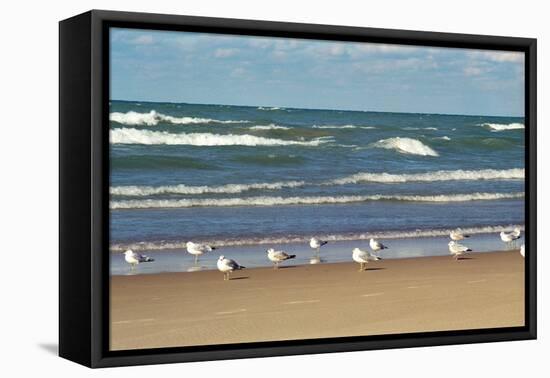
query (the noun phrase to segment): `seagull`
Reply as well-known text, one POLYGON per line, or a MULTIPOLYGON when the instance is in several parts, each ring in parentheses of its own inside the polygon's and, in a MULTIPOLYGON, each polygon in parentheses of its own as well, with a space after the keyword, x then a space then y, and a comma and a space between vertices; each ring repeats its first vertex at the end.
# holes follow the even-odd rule
POLYGON ((371 238, 369 242, 369 244, 372 250, 375 252, 380 251, 378 250, 388 249, 388 247, 379 242, 372 238, 371 238))
POLYGON ((206 252, 212 252, 210 251, 217 249, 214 247, 210 246, 206 244, 198 244, 190 241, 186 243, 187 252, 195 256, 195 263, 196 265, 198 261, 198 257, 206 252))
POLYGON ((457 241, 462 240, 469 237, 469 235, 465 234, 462 233, 460 229, 455 229, 457 230, 452 230, 450 233, 450 237, 453 241, 457 241))
POLYGON ((525 246, 523 243, 520 248, 520 252, 521 256, 525 258, 525 246))
POLYGON ((317 255, 319 255, 320 249, 320 247, 328 243, 329 242, 325 241, 319 239, 315 237, 312 237, 309 243, 309 244, 312 249, 316 249, 317 255))
POLYGON ((131 265, 131 267, 132 271, 135 267, 135 266, 143 262, 150 262, 154 261, 154 259, 149 257, 148 256, 135 253, 131 250, 128 250, 124 252, 125 257, 125 261, 131 265))
POLYGON ((520 238, 521 232, 520 230, 517 226, 513 231, 509 232, 501 231, 500 236, 501 240, 506 243, 509 244, 520 238))
POLYGON ((456 261, 459 257, 467 252, 471 252, 472 250, 466 246, 458 243, 456 241, 452 241, 448 243, 450 253, 451 253, 456 261))
POLYGON ((297 256, 295 255, 290 255, 287 253, 283 251, 277 251, 272 248, 271 248, 266 251, 267 253, 268 259, 274 263, 274 269, 278 269, 279 265, 279 263, 286 260, 295 258, 297 256))
POLYGON ((360 248, 354 248, 352 252, 352 257, 354 261, 360 264, 360 268, 359 271, 364 271, 363 264, 367 264, 370 261, 374 261, 381 260, 381 258, 377 256, 372 254, 368 251, 359 249, 360 248))
POLYGON ((222 255, 223 256, 220 256, 217 262, 217 269, 224 273, 224 280, 229 280, 229 274, 235 270, 240 270, 245 268, 246 267, 240 265, 235 261, 231 259, 226 258, 222 255))

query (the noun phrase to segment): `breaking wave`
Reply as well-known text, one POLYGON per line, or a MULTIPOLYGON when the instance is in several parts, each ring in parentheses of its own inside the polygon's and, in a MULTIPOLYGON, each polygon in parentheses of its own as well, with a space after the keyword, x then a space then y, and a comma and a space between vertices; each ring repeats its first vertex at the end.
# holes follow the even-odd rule
POLYGON ((326 138, 318 138, 308 141, 287 140, 267 138, 244 134, 243 135, 229 134, 225 135, 208 133, 189 133, 175 134, 162 131, 140 130, 132 128, 118 128, 110 130, 110 144, 132 144, 155 145, 183 145, 206 146, 229 146, 233 145, 252 146, 282 146, 289 145, 318 146, 323 143, 327 142, 326 138))
POLYGON ((376 127, 370 126, 365 126, 347 125, 313 125, 312 128, 321 129, 354 129, 358 128, 363 129, 376 129, 376 127))
POLYGON ((269 124, 271 125, 261 125, 253 126, 248 129, 252 130, 287 130, 291 129, 289 127, 281 126, 273 124, 269 124))
MULTIPOLYGON (((395 239, 448 236, 453 229, 441 228, 434 229, 401 230, 395 231, 377 231, 361 233, 351 233, 331 234, 317 235, 320 239, 332 242, 358 240, 369 240, 370 238, 381 239, 395 239)), ((285 236, 251 237, 237 238, 198 240, 198 242, 205 243, 219 247, 225 247, 245 245, 262 245, 267 244, 274 245, 296 243, 307 243, 312 235, 287 235, 285 236)), ((158 241, 148 241, 129 243, 112 243, 109 249, 113 252, 120 252, 130 249, 137 251, 154 251, 180 249, 185 249, 187 240, 160 240, 158 241)), ((521 230, 525 230, 523 225, 497 225, 493 226, 487 226, 469 227, 461 228, 461 231, 469 235, 480 234, 497 233, 504 231, 511 230, 519 226, 521 230)))
POLYGON ((514 168, 503 170, 488 169, 480 170, 443 170, 423 173, 403 174, 377 173, 364 172, 333 180, 328 182, 327 185, 336 185, 352 184, 364 182, 389 183, 422 182, 449 181, 457 181, 462 180, 466 181, 479 180, 499 180, 524 179, 524 169, 520 168, 514 168))
POLYGON ((418 127, 404 127, 402 130, 433 130, 435 131, 439 129, 435 127, 422 127, 424 128, 418 127))
POLYGON ((250 122, 241 120, 237 121, 231 120, 219 120, 206 118, 190 117, 175 117, 156 112, 154 109, 147 113, 142 113, 131 111, 125 113, 117 112, 110 113, 109 119, 111 121, 126 125, 135 126, 141 125, 144 126, 154 126, 161 122, 173 124, 193 124, 216 123, 246 123, 250 122))
POLYGON ((153 199, 110 201, 110 209, 137 209, 160 208, 217 207, 250 206, 306 205, 331 204, 339 204, 376 201, 397 201, 420 202, 461 202, 483 200, 491 200, 523 198, 524 192, 514 193, 481 193, 460 194, 432 195, 355 195, 333 196, 289 197, 273 197, 265 196, 238 198, 169 199, 153 199))
POLYGON ((189 186, 181 184, 179 185, 171 185, 154 187, 152 186, 118 186, 110 188, 110 195, 131 196, 146 196, 164 194, 204 194, 208 193, 231 194, 254 190, 277 190, 285 188, 294 188, 303 186, 306 182, 302 181, 288 181, 286 182, 264 183, 240 184, 229 184, 218 186, 189 186))
POLYGON ((395 138, 383 139, 373 144, 374 147, 394 150, 400 153, 407 154, 419 155, 424 156, 439 156, 439 154, 434 150, 420 141, 416 139, 400 137, 393 137, 395 138))
POLYGON ((509 130, 511 130, 524 129, 525 127, 523 123, 498 124, 499 123, 484 123, 480 125, 494 132, 509 130))

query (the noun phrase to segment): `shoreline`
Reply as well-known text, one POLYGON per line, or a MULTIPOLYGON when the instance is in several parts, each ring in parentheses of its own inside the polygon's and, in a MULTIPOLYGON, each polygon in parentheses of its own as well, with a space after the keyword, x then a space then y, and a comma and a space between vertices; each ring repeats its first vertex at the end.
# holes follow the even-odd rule
MULTIPOLYGON (((215 250, 200 256, 198 265, 195 265, 194 256, 189 254, 185 248, 166 251, 137 251, 153 258, 155 262, 139 264, 133 271, 124 260, 123 255, 110 253, 110 269, 111 275, 122 275, 153 274, 165 272, 191 272, 209 270, 217 270, 216 263, 219 256, 222 255, 235 260, 248 268, 271 267, 272 263, 267 259, 266 250, 271 247, 296 255, 295 259, 288 261, 283 265, 310 265, 310 260, 314 255, 314 250, 310 248, 309 243, 301 241, 282 245, 276 244, 219 247, 215 250)), ((394 239, 378 239, 389 247, 377 255, 384 259, 396 259, 435 256, 449 256, 448 244, 449 240, 448 235, 394 239)), ((320 253, 323 263, 351 262, 352 250, 357 247, 370 250, 368 239, 354 240, 331 241, 321 249, 320 253)), ((474 234, 462 242, 477 253, 500 250, 505 247, 498 234, 490 233, 488 234, 474 234)), ((522 241, 518 241, 518 248, 522 241)))
POLYGON ((181 272, 111 277, 111 349, 116 350, 317 338, 522 326, 524 322, 524 261, 517 250, 471 254, 456 262, 449 256, 422 257, 384 260, 369 263, 365 272, 358 272, 359 264, 344 262, 310 265, 283 265, 277 270, 270 268, 251 268, 233 273, 231 281, 223 281, 223 275, 220 271, 208 270, 190 273, 181 272))

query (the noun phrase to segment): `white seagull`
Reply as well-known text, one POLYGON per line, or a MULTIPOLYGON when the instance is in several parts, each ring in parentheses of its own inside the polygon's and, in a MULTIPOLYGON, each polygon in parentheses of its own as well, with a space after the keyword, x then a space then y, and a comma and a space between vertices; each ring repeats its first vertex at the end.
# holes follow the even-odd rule
POLYGON ((210 251, 217 249, 214 247, 204 244, 194 243, 190 241, 186 243, 187 252, 195 256, 195 264, 197 264, 199 256, 207 252, 212 252, 210 251))
POLYGON ((451 253, 456 261, 459 257, 467 252, 471 252, 472 250, 466 246, 458 243, 456 241, 452 241, 448 243, 450 253, 451 253))
POLYGON ((509 232, 505 232, 505 231, 500 232, 500 237, 502 241, 508 244, 512 243, 513 242, 521 237, 521 232, 520 230, 517 226, 513 231, 509 232))
POLYGON ((457 241, 462 240, 469 237, 469 235, 465 234, 462 233, 460 229, 455 229, 457 230, 452 230, 450 233, 450 237, 453 241, 457 241))
POLYGON ((309 244, 311 248, 316 250, 317 254, 318 255, 319 255, 320 247, 328 243, 329 242, 325 241, 319 239, 315 237, 312 237, 310 240, 309 244))
POLYGON ((135 267, 137 265, 144 262, 150 262, 154 261, 154 259, 149 257, 148 256, 135 253, 131 250, 128 250, 124 252, 125 257, 125 261, 131 265, 131 267, 132 271, 135 267))
POLYGON ((372 254, 368 251, 359 249, 360 248, 354 248, 352 252, 352 257, 354 261, 360 264, 360 268, 359 271, 363 271, 364 270, 363 266, 364 264, 368 264, 369 261, 374 261, 381 260, 381 258, 377 256, 372 254))
POLYGON ((379 250, 388 249, 388 247, 379 242, 372 238, 371 238, 369 242, 370 247, 374 252, 378 252, 379 250))
POLYGON ((271 248, 266 251, 267 253, 268 259, 274 263, 274 269, 278 269, 279 265, 279 263, 286 260, 295 258, 297 256, 295 255, 290 255, 287 253, 283 251, 277 251, 272 248, 271 248))
POLYGON ((525 258, 525 246, 523 243, 520 248, 520 252, 521 256, 525 258))
POLYGON ((217 262, 217 269, 224 273, 224 280, 229 280, 229 274, 235 270, 240 270, 245 268, 246 267, 240 265, 234 260, 226 258, 222 255, 223 256, 220 256, 217 262))

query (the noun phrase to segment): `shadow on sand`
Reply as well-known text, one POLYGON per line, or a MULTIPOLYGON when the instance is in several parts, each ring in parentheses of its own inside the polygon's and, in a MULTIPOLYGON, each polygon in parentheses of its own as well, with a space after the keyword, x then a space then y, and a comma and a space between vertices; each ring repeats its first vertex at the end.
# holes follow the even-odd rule
POLYGON ((241 277, 232 277, 228 280, 240 280, 249 279, 249 277, 247 276, 243 276, 241 277))

